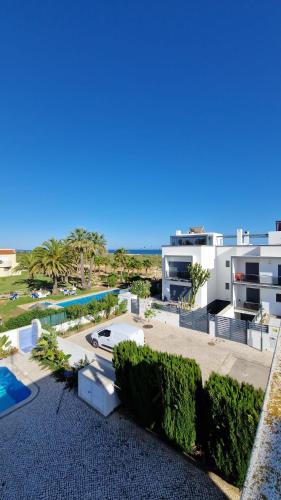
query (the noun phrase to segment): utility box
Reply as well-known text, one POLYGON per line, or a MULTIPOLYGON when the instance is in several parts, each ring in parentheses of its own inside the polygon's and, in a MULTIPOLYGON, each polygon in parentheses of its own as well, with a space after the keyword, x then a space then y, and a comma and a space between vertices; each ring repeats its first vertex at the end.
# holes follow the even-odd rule
POLYGON ((95 362, 78 371, 78 396, 104 416, 108 416, 112 411, 120 405, 120 401, 117 395, 115 385, 115 371, 111 363, 104 360, 104 362, 99 363, 95 362))

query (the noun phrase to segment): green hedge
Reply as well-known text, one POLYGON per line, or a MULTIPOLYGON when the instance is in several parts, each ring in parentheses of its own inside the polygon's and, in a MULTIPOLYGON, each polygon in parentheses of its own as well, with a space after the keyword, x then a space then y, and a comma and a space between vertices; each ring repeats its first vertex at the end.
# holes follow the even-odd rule
POLYGON ((22 314, 15 317, 10 318, 7 320, 5 322, 1 327, 0 325, 0 332, 4 332, 10 330, 22 327, 23 326, 29 325, 33 319, 38 319, 49 316, 54 314, 58 314, 58 310, 53 309, 47 309, 43 310, 39 309, 34 309, 32 310, 22 314))
POLYGON ((119 396, 124 405, 133 412, 141 424, 162 433, 168 439, 187 452, 191 452, 196 440, 196 415, 197 399, 202 390, 201 371, 195 360, 185 359, 180 356, 154 351, 147 346, 139 347, 133 342, 126 341, 119 344, 115 347, 113 361, 116 373, 116 380, 119 396))
MULTIPOLYGON (((51 320, 52 316, 56 315, 60 318, 58 324, 68 319, 77 319, 90 314, 97 318, 98 312, 105 311, 107 316, 109 316, 112 310, 118 303, 118 296, 114 294, 109 294, 101 300, 94 300, 86 304, 79 304, 60 309, 34 309, 5 321, 3 325, 0 326, 0 333, 25 326, 30 324, 33 319, 38 319, 50 317, 50 324, 53 326, 58 323, 51 320), (65 315, 64 319, 62 315, 65 315)), ((120 305, 117 309, 118 314, 125 312, 125 306, 120 305)))
POLYGON ((240 488, 243 484, 247 470, 256 431, 263 402, 264 394, 261 389, 257 390, 251 385, 244 383, 240 384, 235 380, 228 376, 224 376, 213 373, 205 385, 205 418, 206 440, 205 445, 208 458, 223 477, 240 488))

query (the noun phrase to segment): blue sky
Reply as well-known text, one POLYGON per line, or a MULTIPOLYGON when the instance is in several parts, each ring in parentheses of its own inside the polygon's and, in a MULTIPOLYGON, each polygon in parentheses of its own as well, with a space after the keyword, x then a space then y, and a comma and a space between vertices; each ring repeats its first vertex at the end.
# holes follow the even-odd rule
POLYGON ((279 1, 239 0, 235 2, 200 0, 143 1, 139 2, 110 0, 25 2, 12 0, 0 4, 0 247, 30 248, 50 237, 63 237, 74 227, 81 226, 104 233, 110 247, 157 247, 168 241, 169 234, 178 228, 185 229, 191 225, 204 224, 208 230, 232 232, 239 226, 252 231, 264 231, 272 228, 276 218, 281 218, 280 192, 281 180, 281 5, 279 1))

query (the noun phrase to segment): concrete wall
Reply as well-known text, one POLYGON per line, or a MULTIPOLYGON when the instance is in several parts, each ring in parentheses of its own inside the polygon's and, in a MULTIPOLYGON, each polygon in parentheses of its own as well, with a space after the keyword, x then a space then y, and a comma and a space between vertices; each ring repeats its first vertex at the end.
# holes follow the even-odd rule
POLYGON ((166 312, 167 311, 162 311, 158 309, 155 309, 156 315, 154 319, 158 321, 162 322, 165 324, 170 324, 168 325, 179 327, 179 314, 166 312))
POLYGON ((10 330, 2 333, 0 335, 6 335, 9 339, 11 342, 11 347, 15 347, 15 348, 19 349, 20 345, 19 339, 22 331, 26 330, 28 328, 32 328, 35 333, 36 333, 37 337, 41 337, 42 329, 41 324, 39 320, 35 319, 35 321, 34 319, 30 325, 28 325, 24 326, 17 329, 10 330))

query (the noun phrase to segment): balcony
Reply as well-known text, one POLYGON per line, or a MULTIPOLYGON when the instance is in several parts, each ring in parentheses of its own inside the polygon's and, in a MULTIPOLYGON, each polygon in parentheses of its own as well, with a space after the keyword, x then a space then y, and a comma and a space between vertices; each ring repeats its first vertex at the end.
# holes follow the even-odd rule
POLYGON ((176 271, 170 271, 165 275, 165 279, 168 279, 178 281, 184 281, 189 282, 190 280, 190 275, 188 271, 180 271, 182 272, 176 271))
POLYGON ((259 311, 260 307, 260 303, 247 301, 236 301, 234 304, 235 309, 244 310, 242 311, 248 312, 252 311, 255 312, 259 311))
POLYGON ((258 284, 268 286, 274 286, 281 287, 281 276, 275 277, 270 275, 262 274, 247 274, 239 272, 237 272, 233 274, 233 282, 236 283, 243 283, 258 284))

